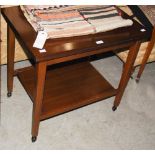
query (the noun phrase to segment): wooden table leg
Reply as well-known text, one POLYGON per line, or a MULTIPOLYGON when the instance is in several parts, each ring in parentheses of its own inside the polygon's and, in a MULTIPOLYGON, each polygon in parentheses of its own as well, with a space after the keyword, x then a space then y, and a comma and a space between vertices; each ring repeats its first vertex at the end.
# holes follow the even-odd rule
POLYGON ((39 128, 40 118, 41 113, 42 105, 44 90, 44 86, 46 74, 46 64, 45 62, 41 62, 37 64, 36 64, 35 68, 36 74, 36 78, 35 76, 36 82, 35 87, 36 85, 35 92, 35 98, 33 106, 32 127, 32 142, 35 142, 37 138, 39 128))
POLYGON ((136 78, 136 82, 140 82, 139 81, 144 69, 148 59, 154 46, 155 42, 155 25, 152 33, 152 35, 151 40, 150 40, 146 49, 146 51, 142 60, 142 63, 141 63, 139 71, 136 78))
POLYGON ((124 67, 121 79, 119 85, 118 89, 117 90, 117 94, 114 101, 114 105, 112 109, 114 111, 116 110, 119 105, 123 94, 129 80, 132 72, 133 66, 139 50, 140 44, 140 42, 136 42, 130 49, 128 55, 127 60, 124 67))
POLYGON ((13 32, 9 26, 8 24, 7 27, 7 87, 8 91, 7 95, 9 98, 12 94, 13 88, 13 82, 14 68, 14 64, 15 48, 15 36, 13 32))

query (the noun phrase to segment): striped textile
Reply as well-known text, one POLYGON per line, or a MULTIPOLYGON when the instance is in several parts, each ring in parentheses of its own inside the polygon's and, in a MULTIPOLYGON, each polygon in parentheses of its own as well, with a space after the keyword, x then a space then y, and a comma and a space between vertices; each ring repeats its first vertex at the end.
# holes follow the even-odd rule
POLYGON ((129 26, 133 24, 134 23, 130 20, 126 20, 119 16, 118 12, 114 6, 104 6, 97 9, 91 8, 93 9, 84 9, 80 11, 80 12, 85 19, 92 25, 95 27, 96 33, 101 32, 103 32, 115 29, 121 27, 129 26))
POLYGON ((46 12, 45 10, 41 12, 41 10, 34 9, 30 10, 31 9, 25 9, 27 7, 22 7, 22 10, 26 10, 24 12, 26 15, 26 19, 27 17, 27 13, 29 17, 28 20, 35 29, 35 30, 40 29, 44 29, 48 34, 48 38, 56 38, 65 37, 78 36, 82 35, 93 34, 94 32, 94 30, 91 24, 88 23, 81 15, 77 10, 78 9, 70 9, 70 6, 69 8, 64 10, 65 7, 61 7, 63 8, 63 11, 59 11, 61 10, 61 8, 57 9, 57 12, 55 12, 55 9, 50 9, 49 13, 46 9, 46 12))
POLYGON ((60 6, 21 6, 21 8, 25 16, 29 22, 35 30, 36 31, 40 30, 45 30, 48 34, 48 38, 60 38, 65 37, 78 36, 97 33, 107 31, 121 27, 128 26, 132 25, 132 21, 123 19, 118 13, 116 8, 113 6, 104 5, 102 6, 97 5, 93 6, 85 5, 86 6, 81 5, 73 6, 74 5, 69 6, 64 5, 60 6))

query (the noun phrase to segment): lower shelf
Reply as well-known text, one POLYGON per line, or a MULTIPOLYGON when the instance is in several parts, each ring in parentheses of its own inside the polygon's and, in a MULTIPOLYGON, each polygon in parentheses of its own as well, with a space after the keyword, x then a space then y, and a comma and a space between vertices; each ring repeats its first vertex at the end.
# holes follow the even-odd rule
MULTIPOLYGON (((95 102, 112 96, 116 95, 117 90, 112 87, 96 70, 89 62, 81 62, 83 63, 74 64, 50 70, 47 71, 45 84, 45 88, 43 101, 43 105, 41 117, 41 120, 57 115, 62 113, 67 112, 72 110, 95 102)), ((17 74, 18 77, 33 102, 34 100, 34 84, 35 80, 34 77, 35 71, 33 67, 28 68, 20 70, 17 74)))

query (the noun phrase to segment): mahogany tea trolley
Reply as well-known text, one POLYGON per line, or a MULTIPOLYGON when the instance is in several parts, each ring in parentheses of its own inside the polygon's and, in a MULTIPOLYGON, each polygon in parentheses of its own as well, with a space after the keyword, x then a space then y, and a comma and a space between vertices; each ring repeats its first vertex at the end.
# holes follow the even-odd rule
MULTIPOLYGON (((26 19, 18 6, 6 8, 2 8, 2 13, 7 23, 8 27, 7 31, 8 35, 7 66, 7 81, 8 97, 12 96, 13 88, 13 76, 17 76, 33 103, 32 126, 32 142, 36 141, 38 135, 39 125, 40 121, 81 107, 110 97, 115 96, 114 103, 112 110, 115 111, 120 103, 123 94, 131 75, 132 68, 138 52, 141 41, 145 40, 149 35, 147 31, 140 31, 146 28, 135 21, 133 21, 133 25, 128 27, 124 27, 109 31, 95 34, 74 37, 54 39, 48 39, 45 44, 44 49, 47 51, 41 54, 37 48, 33 48, 33 44, 36 38, 37 34, 26 19), (124 68, 123 69, 118 88, 116 89, 87 61, 77 62, 76 60, 102 53, 104 53, 121 48, 129 48, 129 54, 124 68), (14 70, 15 41, 15 37, 18 39, 29 59, 32 63, 32 66, 14 70), (96 42, 101 40, 105 43, 101 44, 96 44, 96 42)), ((126 14, 122 13, 123 18, 129 18, 126 14)))

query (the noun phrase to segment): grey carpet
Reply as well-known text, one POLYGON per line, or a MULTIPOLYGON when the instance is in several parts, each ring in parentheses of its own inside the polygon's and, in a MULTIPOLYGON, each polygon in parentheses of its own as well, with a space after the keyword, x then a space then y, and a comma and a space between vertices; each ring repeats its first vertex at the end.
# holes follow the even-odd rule
MULTIPOLYGON (((7 89, 6 88, 6 66, 4 65, 1 70, 2 76, 1 83, 2 81, 1 100, 1 114, 0 137, 0 149, 155 149, 155 63, 149 63, 146 67, 143 75, 139 84, 136 84, 135 80, 130 80, 127 87, 118 110, 114 112, 111 109, 114 99, 114 97, 93 104, 47 120, 40 123, 40 127, 38 139, 35 143, 31 143, 31 127, 32 107, 32 103, 22 86, 16 77, 14 79, 14 90, 12 98, 6 98, 7 89)), ((122 63, 117 57, 113 56, 105 59, 94 61, 92 64, 112 83, 114 87, 117 87, 120 77, 122 67, 122 63)), ((16 63, 16 68, 29 65, 27 61, 16 63)), ((137 68, 135 73, 137 73, 138 68, 137 68)))

